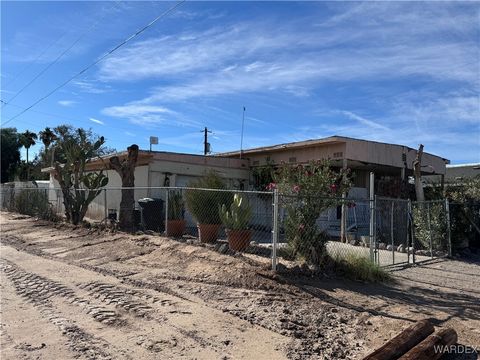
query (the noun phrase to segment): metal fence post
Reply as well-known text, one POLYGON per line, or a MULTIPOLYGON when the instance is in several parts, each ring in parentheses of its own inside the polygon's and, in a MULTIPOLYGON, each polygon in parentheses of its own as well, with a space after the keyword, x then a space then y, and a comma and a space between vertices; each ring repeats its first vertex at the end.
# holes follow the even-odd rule
POLYGON ((405 250, 407 254, 407 264, 410 264, 410 255, 408 237, 409 239, 409 233, 408 228, 410 224, 410 236, 412 239, 412 243, 413 241, 413 223, 412 206, 411 201, 412 200, 408 199, 407 210, 407 225, 406 238, 406 242, 405 244, 406 248, 405 250))
POLYGON ((430 247, 430 251, 431 257, 433 260, 433 237, 431 223, 430 207, 430 203, 427 203, 427 218, 429 231, 430 247))
POLYGON ((107 196, 107 190, 108 189, 104 188, 104 218, 105 226, 109 225, 108 224, 108 213, 107 196))
POLYGON ((374 256, 374 248, 373 250, 374 242, 374 235, 375 228, 374 223, 375 219, 374 196, 374 173, 370 171, 370 193, 369 195, 370 199, 369 203, 370 211, 369 237, 370 247, 370 259, 373 263, 375 261, 374 256))
POLYGON ((165 235, 169 234, 168 233, 168 222, 169 204, 169 189, 164 189, 166 190, 165 199, 165 225, 164 227, 165 231, 165 235))
POLYGON ((411 245, 412 251, 411 250, 412 255, 412 262, 414 266, 416 262, 415 251, 415 231, 414 220, 413 211, 411 207, 411 212, 412 216, 411 221, 411 225, 412 243, 411 245))
POLYGON ((278 189, 274 189, 273 196, 273 218, 272 241, 272 270, 275 271, 277 270, 277 253, 278 231, 278 202, 279 200, 278 189))
POLYGON ((390 229, 392 252, 392 263, 395 264, 395 254, 394 235, 394 207, 395 203, 394 200, 391 200, 392 204, 391 209, 391 229, 390 229))
POLYGON ((451 226, 450 217, 449 200, 447 199, 445 199, 445 205, 447 232, 447 239, 448 253, 449 257, 452 257, 452 252, 451 233, 451 226))

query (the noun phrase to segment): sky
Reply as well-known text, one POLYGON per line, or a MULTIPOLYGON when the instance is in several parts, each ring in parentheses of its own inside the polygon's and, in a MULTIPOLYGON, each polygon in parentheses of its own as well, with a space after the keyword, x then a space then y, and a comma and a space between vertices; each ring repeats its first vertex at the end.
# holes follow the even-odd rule
POLYGON ((2 126, 34 131, 67 123, 92 130, 106 138, 106 145, 121 151, 133 143, 148 150, 150 136, 157 136, 159 141, 154 150, 201 154, 203 150, 203 128, 207 126, 213 153, 240 149, 243 111, 245 106, 243 149, 248 148, 338 135, 405 145, 415 148, 422 142, 426 151, 450 159, 452 163, 480 162, 480 2, 213 2, 187 1, 128 43, 14 120, 10 119, 102 56, 176 3, 155 1, 121 2, 76 1, 62 2, 1 1, 1 101, 2 126))

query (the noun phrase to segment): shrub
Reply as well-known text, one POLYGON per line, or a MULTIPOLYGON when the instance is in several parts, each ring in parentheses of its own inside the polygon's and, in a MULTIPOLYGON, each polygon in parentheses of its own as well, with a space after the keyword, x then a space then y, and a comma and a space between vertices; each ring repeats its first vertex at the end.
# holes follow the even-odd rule
POLYGON ((447 238, 447 227, 445 207, 444 202, 429 203, 425 202, 426 203, 418 203, 414 205, 413 212, 413 218, 415 227, 414 231, 416 240, 418 241, 417 245, 419 245, 424 249, 430 249, 430 242, 432 242, 432 250, 441 250, 446 251, 447 238))
POLYGON ((40 189, 22 189, 15 197, 15 211, 19 212, 19 213, 31 216, 36 216, 42 219, 52 221, 57 221, 58 217, 55 213, 51 205, 48 200, 48 195, 46 190, 40 189))
POLYGON ((232 199, 232 194, 225 191, 206 190, 209 189, 216 189, 223 190, 227 188, 221 178, 215 172, 209 172, 206 176, 189 183, 189 187, 194 188, 186 190, 185 193, 186 206, 198 223, 205 224, 221 224, 221 219, 219 213, 219 209, 223 204, 230 206, 232 199))
POLYGON ((252 215, 251 209, 246 199, 245 199, 239 194, 235 194, 229 210, 226 205, 227 204, 222 204, 219 210, 219 214, 222 222, 225 227, 230 230, 240 230, 247 229, 250 220, 252 215))
POLYGON ((328 161, 310 162, 307 166, 294 166, 284 165, 276 175, 276 183, 270 184, 269 189, 277 187, 281 196, 281 200, 286 210, 285 229, 286 239, 294 256, 305 259, 308 263, 319 264, 325 255, 325 244, 327 240, 327 235, 318 229, 316 222, 322 212, 333 206, 341 204, 339 197, 342 193, 347 192, 351 185, 347 172, 333 170, 328 161))
POLYGON ((184 201, 181 192, 177 191, 173 192, 169 192, 168 197, 168 219, 171 220, 179 220, 183 219, 184 213, 184 201))
POLYGON ((351 252, 343 255, 337 254, 332 258, 334 271, 342 276, 346 277, 353 280, 371 282, 388 282, 392 281, 392 277, 390 273, 371 261, 366 257, 355 254, 351 252))

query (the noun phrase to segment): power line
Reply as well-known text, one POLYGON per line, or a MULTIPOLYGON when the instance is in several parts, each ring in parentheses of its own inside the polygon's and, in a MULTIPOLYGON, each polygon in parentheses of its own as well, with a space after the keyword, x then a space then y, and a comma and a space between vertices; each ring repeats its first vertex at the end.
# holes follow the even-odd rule
MULTIPOLYGON (((54 65, 81 40, 90 32, 106 17, 107 13, 105 13, 102 17, 94 23, 85 31, 67 48, 61 53, 51 62, 45 67, 25 85, 21 89, 15 93, 13 97, 9 99, 9 101, 3 104, 7 105, 11 102, 42 75, 47 71, 54 65)), ((113 7, 112 5, 112 9, 116 6, 115 2, 113 7)))
POLYGON ((31 105, 16 115, 4 122, 2 126, 7 124, 20 116, 35 106, 39 103, 44 100, 76 78, 81 75, 100 62, 130 41, 138 36, 161 19, 167 15, 172 12, 187 0, 182 0, 162 13, 149 23, 122 42, 109 51, 98 59, 68 79, 48 93, 36 101, 31 105))
MULTIPOLYGON (((4 85, 5 87, 10 85, 16 81, 30 66, 38 60, 51 48, 63 38, 69 32, 67 31, 66 31, 49 45, 32 61, 27 64, 11 79, 4 85)), ((7 104, 6 102, 2 101, 3 104, 7 104)))

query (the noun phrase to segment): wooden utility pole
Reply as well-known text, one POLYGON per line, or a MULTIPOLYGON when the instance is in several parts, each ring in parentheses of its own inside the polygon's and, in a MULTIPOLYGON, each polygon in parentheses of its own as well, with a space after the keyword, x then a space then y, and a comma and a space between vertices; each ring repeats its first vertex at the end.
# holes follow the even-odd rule
POLYGON ((212 133, 212 131, 209 131, 206 126, 204 129, 204 155, 206 155, 208 154, 210 150, 209 148, 208 137, 208 133, 212 133))
POLYGON ((424 194, 423 187, 421 179, 421 163, 423 152, 423 148, 424 148, 423 144, 420 144, 415 160, 413 162, 413 166, 415 182, 416 200, 419 201, 424 201, 424 194))

